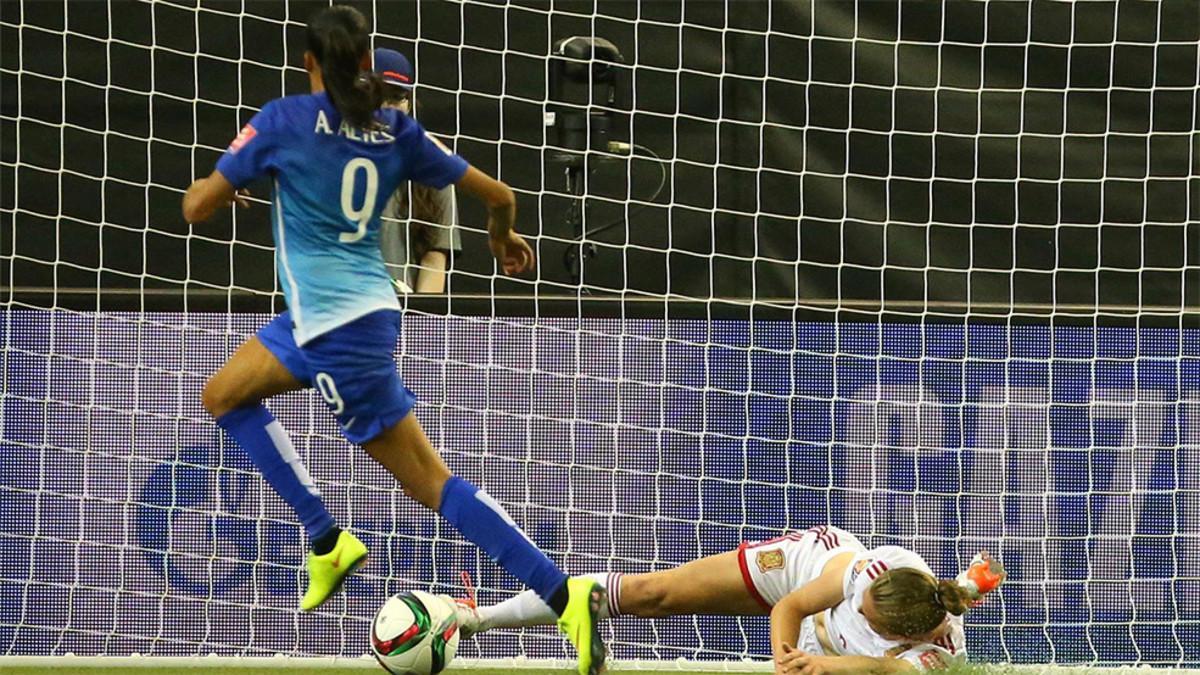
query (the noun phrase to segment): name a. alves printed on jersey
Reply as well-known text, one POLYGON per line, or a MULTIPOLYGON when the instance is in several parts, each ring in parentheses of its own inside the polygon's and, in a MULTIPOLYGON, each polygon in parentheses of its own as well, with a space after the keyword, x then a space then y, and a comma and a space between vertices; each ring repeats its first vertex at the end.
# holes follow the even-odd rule
MULTIPOLYGON (((382 144, 394 142, 395 138, 388 131, 381 129, 365 130, 357 129, 343 121, 339 125, 337 134, 354 141, 371 144, 382 144)), ((257 131, 251 124, 247 122, 229 145, 229 149, 234 155, 257 135, 257 131)), ((323 110, 318 113, 313 133, 335 134, 323 110)), ((448 148, 439 140, 427 133, 426 135, 441 149, 448 155, 452 155, 453 151, 448 148)))
MULTIPOLYGON (((336 134, 353 141, 370 144, 383 144, 395 142, 395 137, 385 129, 379 128, 367 130, 356 128, 343 120, 340 123, 336 134)), ((323 110, 318 110, 314 129, 314 133, 320 133, 330 135, 335 134, 323 110)))

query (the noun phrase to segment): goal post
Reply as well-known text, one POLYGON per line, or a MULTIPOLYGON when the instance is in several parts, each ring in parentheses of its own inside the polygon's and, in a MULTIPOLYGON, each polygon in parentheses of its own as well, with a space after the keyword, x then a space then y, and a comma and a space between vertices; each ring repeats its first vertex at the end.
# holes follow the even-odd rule
MULTIPOLYGON (((997 554, 1011 574, 999 596, 967 615, 967 647, 973 661, 1054 669, 1128 665, 1198 668, 1200 656, 1200 238, 1195 119, 1200 27, 1191 2, 601 2, 353 2, 371 21, 373 46, 405 50, 416 64, 416 117, 450 147, 515 188, 522 231, 539 254, 536 274, 511 280, 498 275, 487 249, 483 212, 463 199, 461 237, 444 296, 408 296, 397 358, 424 427, 453 470, 488 490, 569 573, 656 570, 824 522, 850 529, 868 545, 903 544, 951 578, 982 548, 997 554)), ((230 659, 243 664, 360 663, 370 618, 387 594, 410 588, 461 594, 459 571, 471 572, 486 603, 508 598, 520 588, 342 437, 318 395, 295 392, 270 401, 338 520, 371 547, 371 561, 318 613, 299 613, 305 543, 301 527, 199 405, 204 380, 283 303, 274 277, 266 185, 255 185, 253 207, 192 226, 178 212, 183 189, 208 171, 244 121, 271 98, 305 92, 304 21, 322 2, 22 2, 0 2, 0 666, 35 659, 230 659)), ((613 620, 607 628, 616 662, 637 669, 758 669, 769 651, 765 616, 613 620)), ((493 631, 461 644, 461 664, 543 664, 570 659, 569 647, 552 630, 493 631)))

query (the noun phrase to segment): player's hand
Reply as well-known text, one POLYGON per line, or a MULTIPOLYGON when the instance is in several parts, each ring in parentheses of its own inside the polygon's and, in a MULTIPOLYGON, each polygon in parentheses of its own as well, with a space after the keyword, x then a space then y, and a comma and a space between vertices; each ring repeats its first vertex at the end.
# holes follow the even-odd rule
POLYGON ((810 654, 795 649, 788 656, 792 657, 787 668, 788 675, 825 675, 840 672, 837 657, 810 654))
POLYGON ((242 188, 242 189, 235 191, 230 200, 230 205, 236 205, 242 208, 248 208, 250 204, 249 198, 251 195, 250 191, 246 188, 242 188))
POLYGON ((845 660, 837 657, 812 654, 796 649, 785 643, 783 647, 785 653, 776 659, 775 668, 777 675, 823 675, 847 671, 843 666, 845 660))
POLYGON ((774 667, 775 675, 787 675, 795 672, 796 664, 806 654, 783 642, 782 647, 782 653, 776 657, 774 667))
POLYGON ((489 237, 489 246, 493 255, 501 267, 505 275, 511 276, 525 272, 533 268, 535 257, 532 249, 524 238, 511 229, 506 236, 489 237))

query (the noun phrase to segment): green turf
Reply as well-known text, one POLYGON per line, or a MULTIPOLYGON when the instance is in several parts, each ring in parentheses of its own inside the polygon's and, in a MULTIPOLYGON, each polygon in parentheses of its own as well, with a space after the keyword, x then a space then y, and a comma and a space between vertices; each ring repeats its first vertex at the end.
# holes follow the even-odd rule
MULTIPOLYGON (((345 668, 282 668, 232 667, 228 664, 207 666, 159 667, 88 666, 75 664, 72 668, 72 672, 126 672, 137 675, 193 675, 199 672, 226 672, 232 675, 279 675, 283 673, 290 675, 346 675, 378 672, 383 673, 382 669, 357 667, 345 668)), ((490 669, 451 669, 445 675, 567 675, 574 670, 490 669)), ((3 675, 45 675, 62 672, 62 667, 20 667, 5 667, 3 675)), ((618 670, 609 672, 615 675, 627 673, 631 675, 720 675, 713 671, 699 671, 694 673, 678 670, 669 670, 660 672, 640 670, 618 670)), ((947 675, 995 675, 999 670, 970 665, 941 672, 947 675)))
MULTIPOLYGON (((150 667, 115 665, 92 665, 72 663, 70 672, 127 673, 134 675, 193 675, 204 672, 217 672, 238 675, 343 675, 370 673, 383 673, 382 669, 364 666, 331 668, 289 667, 283 668, 241 667, 227 663, 166 667, 150 667)), ((938 671, 940 675, 1028 675, 1039 671, 1035 668, 1023 670, 1002 664, 971 664, 953 666, 946 670, 938 671)), ((451 668, 444 675, 570 675, 576 671, 569 669, 486 669, 480 668, 458 669, 451 668)), ((64 666, 5 666, 0 669, 4 675, 47 675, 64 672, 64 666)), ((695 671, 673 670, 655 671, 622 669, 609 671, 611 675, 721 675, 720 671, 695 671)), ((1050 671, 1058 675, 1082 675, 1098 671, 1085 666, 1077 667, 1060 666, 1050 671)), ((1112 675, 1134 672, 1129 668, 1120 668, 1109 671, 1112 675)), ((758 675, 769 675, 769 671, 763 671, 758 675)), ((1190 670, 1181 672, 1196 673, 1200 671, 1190 670)))
MULTIPOLYGON (((347 675, 355 673, 384 673, 381 668, 246 668, 232 667, 228 664, 194 665, 190 667, 160 668, 123 668, 118 665, 99 665, 92 667, 85 665, 73 665, 72 670, 78 673, 129 673, 135 675, 192 675, 206 671, 220 671, 234 675, 347 675)), ((513 669, 484 670, 480 668, 460 669, 450 668, 445 675, 568 675, 576 671, 567 669, 553 670, 513 669)), ((665 670, 658 673, 652 670, 610 670, 611 675, 720 675, 712 670, 691 672, 683 670, 665 670)), ((27 667, 23 666, 4 668, 4 675, 45 675, 49 673, 61 673, 61 667, 27 667)), ((947 675, 994 675, 1004 670, 967 665, 963 667, 940 671, 947 675)))
MULTIPOLYGON (((343 668, 247 668, 223 666, 167 667, 82 666, 73 665, 70 672, 121 673, 129 673, 139 675, 168 675, 224 672, 239 675, 345 675, 377 672, 383 674, 383 669, 343 668)), ((3 671, 4 675, 48 675, 52 673, 62 673, 64 669, 60 667, 5 667, 3 671)), ((502 671, 486 671, 491 675, 502 675, 502 671)), ((457 675, 463 675, 468 671, 458 671, 457 675)), ((554 675, 563 675, 560 671, 554 675)))

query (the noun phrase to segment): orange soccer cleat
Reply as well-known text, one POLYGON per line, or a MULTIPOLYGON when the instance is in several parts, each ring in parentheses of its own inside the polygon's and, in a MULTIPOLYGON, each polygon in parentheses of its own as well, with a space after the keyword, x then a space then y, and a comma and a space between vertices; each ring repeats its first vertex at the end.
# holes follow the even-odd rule
POLYGON ((469 572, 461 571, 460 576, 467 594, 466 598, 457 598, 447 595, 439 596, 447 601, 454 610, 461 638, 468 638, 481 631, 482 620, 479 616, 475 590, 469 572))

